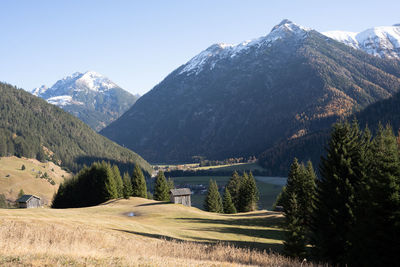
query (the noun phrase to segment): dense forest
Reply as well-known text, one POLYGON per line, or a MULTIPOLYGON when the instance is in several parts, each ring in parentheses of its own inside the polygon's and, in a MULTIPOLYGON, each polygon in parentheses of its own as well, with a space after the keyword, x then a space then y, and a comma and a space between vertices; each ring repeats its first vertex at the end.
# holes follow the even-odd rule
POLYGON ((147 175, 151 172, 152 168, 145 160, 135 153, 118 145, 93 131, 91 128, 78 119, 54 105, 49 104, 44 100, 34 96, 23 90, 4 83, 0 83, 0 156, 6 156, 15 155, 21 157, 36 158, 41 161, 46 160, 50 160, 75 172, 82 168, 85 164, 88 165, 96 161, 106 160, 118 165, 124 171, 133 167, 133 164, 139 164, 147 175))
POLYGON ((400 248, 400 242, 397 238, 400 234, 400 158, 399 143, 390 126, 384 127, 380 124, 375 130, 374 136, 369 129, 361 130, 357 122, 350 123, 345 122, 334 124, 328 144, 326 155, 322 157, 319 167, 320 174, 318 179, 310 162, 306 167, 295 159, 291 166, 288 176, 287 184, 278 200, 278 204, 282 205, 285 213, 285 234, 284 251, 287 255, 301 259, 308 255, 318 261, 324 262, 337 266, 396 266, 400 260, 399 252, 400 248))

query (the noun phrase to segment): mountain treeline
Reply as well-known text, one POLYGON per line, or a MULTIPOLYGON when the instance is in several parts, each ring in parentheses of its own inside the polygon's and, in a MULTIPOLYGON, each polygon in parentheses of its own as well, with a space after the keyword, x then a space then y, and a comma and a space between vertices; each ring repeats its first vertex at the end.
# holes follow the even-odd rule
POLYGON ((118 165, 121 170, 127 170, 135 164, 139 164, 142 169, 148 174, 151 173, 152 168, 145 160, 135 153, 118 145, 104 137, 96 133, 88 126, 78 119, 59 108, 53 105, 49 104, 44 100, 34 96, 23 90, 4 83, 0 83, 0 156, 6 156, 15 155, 19 157, 37 158, 39 160, 50 160, 75 172, 79 171, 85 164, 88 165, 96 161, 106 160, 118 165))
POLYGON ((379 125, 373 136, 369 129, 361 130, 357 122, 351 123, 345 122, 335 124, 328 144, 326 156, 322 157, 320 165, 320 176, 318 180, 310 164, 306 168, 295 160, 292 164, 287 183, 280 200, 284 208, 287 232, 284 249, 287 255, 302 259, 308 252, 316 260, 340 266, 396 266, 400 260, 400 242, 397 238, 400 234, 400 160, 399 143, 390 126, 379 125), (311 244, 311 249, 306 248, 306 244, 311 244))

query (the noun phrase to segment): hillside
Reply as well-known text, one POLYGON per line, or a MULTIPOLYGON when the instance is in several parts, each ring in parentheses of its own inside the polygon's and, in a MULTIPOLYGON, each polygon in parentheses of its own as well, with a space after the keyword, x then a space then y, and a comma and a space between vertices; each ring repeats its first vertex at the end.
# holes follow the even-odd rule
POLYGON ((101 131, 102 134, 120 144, 136 151, 150 161, 160 163, 190 162, 193 156, 203 156, 208 159, 223 159, 231 157, 246 157, 260 154, 276 145, 326 128, 338 118, 347 116, 379 100, 388 98, 400 89, 400 65, 398 61, 379 58, 355 49, 329 38, 318 32, 285 20, 272 29, 268 35, 239 45, 217 44, 211 46, 174 71, 150 91, 139 99, 132 108, 117 120, 101 131))
POLYGON ((67 111, 80 119, 96 131, 100 130, 122 115, 126 111, 135 103, 138 97, 126 91, 106 77, 93 71, 88 71, 84 73, 77 72, 58 81, 48 89, 44 84, 42 87, 33 89, 31 93, 44 99, 49 103, 56 105, 67 111))
MULTIPOLYGON (((289 167, 295 156, 301 161, 311 160, 316 167, 319 164, 321 155, 325 154, 324 148, 327 144, 330 134, 331 127, 327 127, 327 128, 287 142, 282 142, 265 151, 260 155, 259 160, 260 164, 265 168, 269 170, 269 175, 285 175, 288 173, 289 167)), ((378 125, 381 124, 384 126, 388 124, 392 126, 394 131, 397 136, 400 129, 400 93, 396 93, 390 98, 382 100, 370 105, 363 110, 353 114, 347 119, 351 120, 356 118, 360 124, 361 128, 368 126, 368 128, 373 130, 378 129, 378 125)))
POLYGON ((284 258, 264 251, 270 249, 279 250, 282 244, 282 231, 279 226, 282 221, 282 215, 273 212, 259 211, 247 214, 227 215, 214 214, 183 206, 136 198, 125 200, 119 200, 95 207, 63 210, 45 209, 12 210, 0 209, 0 262, 2 266, 21 265, 34 262, 38 265, 77 266, 138 266, 236 266, 240 265, 277 266, 300 266, 300 262, 295 263, 284 258), (230 242, 230 246, 219 242, 230 242), (135 216, 127 216, 133 212, 135 216))
POLYGON ((27 92, 21 89, 17 89, 11 85, 0 83, 0 156, 15 155, 20 157, 35 158, 39 160, 43 160, 47 159, 57 163, 58 165, 65 166, 74 171, 79 170, 84 164, 89 165, 95 161, 105 160, 119 165, 122 170, 127 170, 132 171, 134 164, 139 164, 145 172, 150 173, 152 168, 145 160, 135 153, 118 145, 93 131, 91 128, 78 119, 54 105, 49 104, 44 100, 34 96, 27 92))
POLYGON ((57 190, 61 182, 71 177, 71 173, 67 172, 60 167, 51 162, 42 163, 34 159, 12 157, 0 157, 0 194, 4 194, 5 198, 11 201, 15 201, 21 188, 25 194, 32 194, 40 197, 45 205, 49 205, 51 202, 54 194, 57 190), (24 170, 21 169, 22 165, 26 166, 24 170))

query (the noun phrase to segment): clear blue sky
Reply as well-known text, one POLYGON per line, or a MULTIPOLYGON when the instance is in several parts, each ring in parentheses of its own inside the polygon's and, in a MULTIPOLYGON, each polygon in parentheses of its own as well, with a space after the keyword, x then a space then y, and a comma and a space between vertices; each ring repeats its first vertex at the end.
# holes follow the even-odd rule
POLYGON ((76 71, 94 70, 105 75, 129 92, 142 94, 149 90, 172 71, 212 44, 219 42, 236 43, 265 35, 283 19, 287 18, 298 24, 321 31, 336 30, 359 31, 375 26, 391 25, 400 22, 400 1, 336 1, 298 0, 288 1, 250 0, 235 1, 231 0, 187 0, 175 1, 161 0, 157 1, 81 0, 31 1, 0 0, 0 15, 0 80, 29 90, 44 84, 50 86, 59 79, 76 71))

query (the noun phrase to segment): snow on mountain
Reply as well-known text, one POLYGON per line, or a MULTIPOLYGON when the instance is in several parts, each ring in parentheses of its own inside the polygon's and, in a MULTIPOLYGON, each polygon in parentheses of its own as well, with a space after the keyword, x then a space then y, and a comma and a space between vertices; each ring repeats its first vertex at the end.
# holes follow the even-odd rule
POLYGON ((41 95, 47 91, 48 87, 44 85, 40 86, 42 87, 35 88, 30 92, 34 95, 37 96, 41 95))
POLYGON ((47 100, 48 103, 53 104, 59 106, 63 106, 68 105, 73 103, 72 96, 66 95, 62 96, 57 96, 49 98, 47 100))
POLYGON ((329 37, 352 47, 358 49, 362 50, 372 55, 377 56, 384 58, 400 58, 400 24, 396 24, 392 26, 384 26, 371 28, 359 33, 340 31, 333 31, 323 32, 323 34, 329 37))
POLYGON ((290 36, 294 37, 302 40, 311 29, 298 25, 286 19, 274 27, 268 35, 252 40, 245 41, 239 44, 228 44, 224 43, 214 44, 187 62, 179 73, 188 75, 200 73, 205 65, 210 65, 210 69, 213 69, 216 63, 220 60, 226 58, 232 58, 242 53, 251 48, 258 48, 264 46, 264 45, 269 46, 277 40, 290 36))
POLYGON ((131 94, 123 89, 106 77, 94 71, 88 71, 84 73, 77 72, 65 77, 57 82, 49 88, 45 86, 33 89, 31 93, 46 100, 48 103, 56 105, 71 113, 79 118, 97 131, 104 127, 124 113, 129 108, 135 103, 138 97, 131 94))

